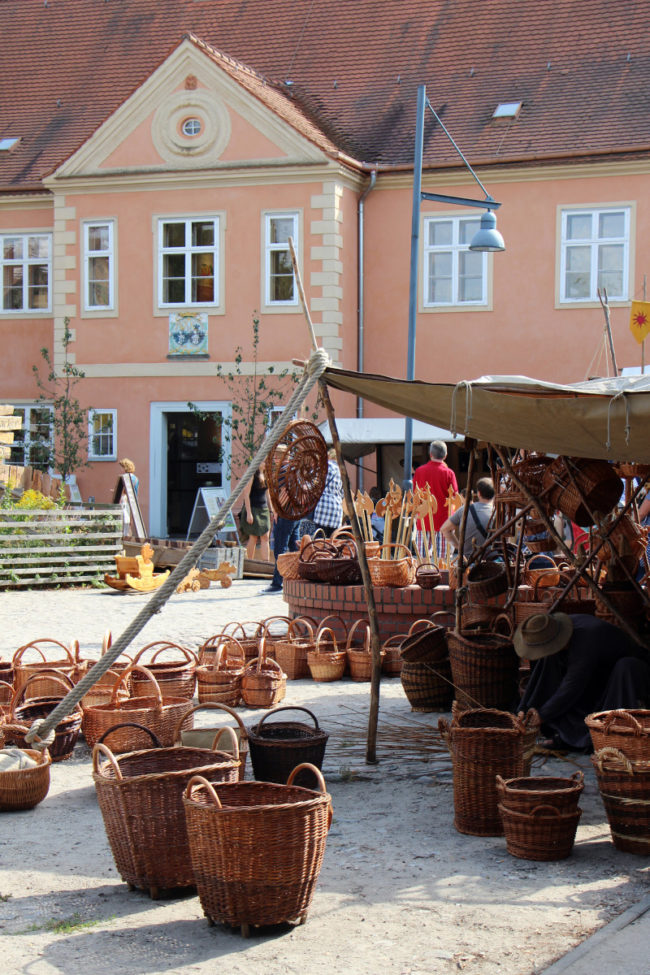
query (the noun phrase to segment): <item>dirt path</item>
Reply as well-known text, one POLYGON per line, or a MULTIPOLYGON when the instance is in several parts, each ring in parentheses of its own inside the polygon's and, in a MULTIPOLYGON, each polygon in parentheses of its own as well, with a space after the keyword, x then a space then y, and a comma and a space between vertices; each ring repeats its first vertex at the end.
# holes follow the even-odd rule
MULTIPOLYGON (((426 975, 463 971, 480 975, 526 975, 540 971, 602 924, 648 893, 648 870, 643 859, 614 851, 588 758, 578 759, 587 777, 575 854, 566 861, 544 864, 510 858, 503 839, 463 836, 454 830, 450 763, 435 730, 438 716, 412 714, 397 679, 382 683, 378 768, 363 763, 368 684, 290 682, 286 703, 307 705, 331 735, 323 768, 335 810, 323 868, 307 924, 294 930, 260 932, 248 940, 218 927, 209 927, 196 896, 154 902, 141 892, 129 892, 116 873, 95 797, 88 749, 80 743, 71 761, 53 766, 51 794, 32 812, 5 815, 0 819, 0 934, 3 973, 111 975, 211 972, 221 960, 229 973, 352 973, 356 975, 426 975)), ((100 591, 2 594, 0 601, 3 629, 0 655, 6 656, 25 640, 41 636, 78 637, 85 648, 97 650, 107 624, 117 635, 142 604, 141 597, 117 598, 100 591)), ((138 645, 164 635, 193 646, 231 619, 259 619, 285 608, 279 597, 258 597, 259 584, 243 581, 228 592, 214 589, 175 600, 149 624, 138 645)), ((566 774, 575 768, 552 760, 544 771, 566 774)), ((246 724, 251 724, 259 713, 241 711, 246 724)))

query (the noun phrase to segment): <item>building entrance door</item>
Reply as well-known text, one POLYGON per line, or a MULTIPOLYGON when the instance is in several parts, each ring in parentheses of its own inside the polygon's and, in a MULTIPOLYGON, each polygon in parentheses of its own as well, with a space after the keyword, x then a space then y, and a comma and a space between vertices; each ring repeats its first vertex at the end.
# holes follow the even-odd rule
POLYGON ((208 486, 223 487, 223 456, 221 423, 213 416, 202 418, 191 412, 167 412, 166 416, 167 426, 167 537, 179 536, 185 539, 198 488, 208 486))

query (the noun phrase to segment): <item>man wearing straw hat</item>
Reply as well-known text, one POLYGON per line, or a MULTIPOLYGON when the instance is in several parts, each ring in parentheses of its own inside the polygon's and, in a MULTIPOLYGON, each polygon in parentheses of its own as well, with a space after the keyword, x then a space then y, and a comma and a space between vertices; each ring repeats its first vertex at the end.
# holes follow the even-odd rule
POLYGON ((523 621, 514 634, 514 646, 517 654, 533 664, 529 681, 518 709, 536 708, 541 718, 543 734, 550 736, 542 743, 543 747, 570 750, 590 750, 590 735, 583 719, 590 713, 608 709, 646 707, 650 696, 650 670, 645 649, 632 643, 621 629, 592 615, 559 613, 535 614, 523 621))

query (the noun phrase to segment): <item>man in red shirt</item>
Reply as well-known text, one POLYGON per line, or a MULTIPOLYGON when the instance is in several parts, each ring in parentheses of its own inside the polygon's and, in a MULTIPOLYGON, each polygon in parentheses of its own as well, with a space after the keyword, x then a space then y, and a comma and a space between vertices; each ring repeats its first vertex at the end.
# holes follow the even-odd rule
MULTIPOLYGON (((414 487, 424 488, 428 484, 432 494, 437 503, 437 509, 433 516, 433 531, 437 533, 437 553, 439 557, 444 555, 444 540, 439 533, 442 525, 451 514, 447 505, 450 485, 457 493, 457 483, 456 474, 446 465, 447 448, 445 442, 435 439, 429 446, 429 454, 430 460, 416 469, 413 478, 414 487)), ((425 530, 431 535, 432 526, 427 515, 418 526, 421 530, 425 530)))

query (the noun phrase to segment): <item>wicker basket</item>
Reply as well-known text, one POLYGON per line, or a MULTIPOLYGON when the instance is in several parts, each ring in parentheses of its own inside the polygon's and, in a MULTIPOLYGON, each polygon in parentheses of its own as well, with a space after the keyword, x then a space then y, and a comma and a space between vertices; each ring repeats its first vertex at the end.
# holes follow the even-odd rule
MULTIPOLYGON (((115 669, 110 669, 104 673, 105 681, 101 680, 94 684, 90 689, 82 698, 80 702, 81 707, 85 708, 108 703, 111 699, 113 686, 120 678, 123 672, 115 669)), ((122 685, 117 693, 120 700, 127 700, 130 695, 130 691, 122 685)))
POLYGON ((439 659, 434 662, 418 662, 404 661, 400 676, 403 689, 413 711, 420 712, 445 712, 449 709, 453 696, 453 690, 449 658, 439 659))
MULTIPOLYGON (((226 725, 203 727, 183 727, 187 724, 186 717, 180 720, 176 730, 174 740, 175 744, 198 748, 215 750, 217 742, 221 751, 230 751, 235 754, 235 750, 229 747, 228 741, 220 741, 220 735, 226 725)), ((234 731, 237 741, 240 764, 239 769, 239 780, 245 778, 246 762, 249 751, 248 734, 241 717, 230 707, 224 703, 210 702, 194 706, 188 714, 193 716, 200 710, 219 711, 224 712, 235 720, 234 731)))
MULTIPOLYGON (((371 636, 370 625, 367 619, 362 618, 356 620, 349 629, 346 647, 347 662, 350 676, 353 681, 366 682, 371 680, 373 659, 371 651, 371 636), (354 646, 354 636, 359 626, 364 626, 363 641, 361 645, 354 646)), ((383 650, 380 650, 380 664, 383 659, 383 650)))
POLYGON ((267 713, 256 726, 248 729, 248 736, 252 766, 255 778, 259 781, 286 783, 292 771, 300 764, 309 763, 321 769, 326 746, 329 735, 319 727, 318 720, 308 708, 288 706, 275 709, 267 713), (300 711, 309 715, 314 726, 296 721, 277 721, 267 724, 267 719, 288 711, 300 711))
POLYGON ((457 715, 450 724, 444 719, 439 719, 439 729, 449 748, 453 763, 455 826, 459 832, 474 835, 494 836, 503 834, 503 828, 499 814, 496 775, 508 779, 523 776, 523 754, 524 724, 519 718, 502 711, 491 709, 470 709, 457 715))
MULTIPOLYGON (((46 672, 34 672, 14 695, 6 722, 3 727, 6 742, 21 748, 30 748, 25 736, 34 722, 48 717, 73 686, 72 681, 59 672, 46 672), (30 698, 22 703, 27 691, 32 683, 42 687, 45 681, 49 682, 46 686, 56 690, 56 696, 30 698)), ((52 762, 60 762, 70 758, 78 739, 82 724, 82 710, 77 704, 72 712, 60 720, 54 730, 54 740, 49 749, 52 762)))
POLYGON ((475 603, 498 596, 507 591, 508 585, 505 567, 501 562, 485 561, 474 565, 468 570, 466 583, 470 602, 475 603))
POLYGON ((582 813, 580 809, 562 812, 555 805, 540 803, 529 812, 520 812, 499 803, 498 809, 501 819, 506 840, 506 849, 512 856, 533 861, 555 861, 566 859, 572 852, 578 824, 582 813))
MULTIPOLYGON (((49 697, 58 695, 60 687, 55 681, 56 673, 62 674, 74 683, 79 678, 82 667, 69 647, 52 638, 41 638, 26 644, 17 650, 13 657, 14 683, 15 691, 20 691, 30 676, 45 669, 46 675, 31 685, 33 697, 49 697), (40 659, 26 663, 23 658, 28 651, 35 651, 40 659), (51 659, 55 654, 59 654, 55 659, 51 659)), ((73 647, 78 656, 79 645, 75 640, 73 647)))
MULTIPOLYGON (((198 774, 207 775, 212 781, 235 782, 238 777, 239 759, 226 752, 183 746, 162 748, 150 730, 140 727, 141 731, 150 733, 154 747, 125 754, 118 759, 104 743, 97 743, 93 750, 93 779, 107 835, 118 872, 129 886, 148 890, 152 898, 156 898, 162 890, 194 886, 194 882, 182 797, 185 788, 192 777, 198 774)), ((231 745, 237 751, 237 740, 231 728, 223 728, 231 736, 231 745)))
POLYGON ((413 584, 415 579, 415 562, 408 549, 405 545, 392 543, 381 546, 379 557, 368 559, 368 566, 372 585, 379 587, 405 587, 413 584), (403 556, 399 557, 397 552, 404 552, 403 556))
POLYGON ((537 554, 532 556, 526 561, 524 571, 524 582, 530 586, 545 587, 555 587, 559 585, 561 578, 560 572, 555 561, 551 556, 543 554, 537 554))
POLYGON ((0 770, 0 812, 22 811, 34 808, 47 796, 50 785, 50 772, 51 758, 47 749, 40 751, 25 748, 25 753, 39 764, 28 768, 0 770))
POLYGON ((435 662, 448 657, 445 627, 435 624, 428 620, 422 619, 414 622, 410 628, 408 634, 401 644, 401 655, 404 661, 411 663, 422 662, 435 662))
POLYGON ((431 590, 439 585, 441 581, 441 574, 439 569, 434 563, 422 563, 416 567, 415 576, 415 581, 422 589, 431 590))
POLYGON ((307 662, 312 679, 317 682, 330 682, 342 679, 345 670, 347 661, 347 655, 345 651, 339 651, 335 635, 332 629, 321 625, 316 636, 315 649, 307 652, 307 662))
POLYGON ((2 725, 2 721, 11 713, 11 704, 14 693, 14 689, 11 683, 0 679, 0 726, 2 725))
POLYGON ((289 623, 286 636, 275 643, 274 649, 275 659, 290 681, 309 677, 309 668, 307 662, 307 653, 315 647, 314 631, 310 621, 303 617, 297 617, 289 623))
MULTIPOLYGON (((619 613, 633 625, 638 626, 643 619, 647 602, 637 590, 624 584, 619 586, 606 584, 602 586, 602 591, 619 613)), ((599 597, 595 598, 595 615, 602 619, 615 625, 619 625, 619 620, 599 597)))
MULTIPOLYGON (((90 707, 84 710, 82 728, 87 744, 92 748, 107 731, 115 725, 127 722, 142 725, 157 736, 163 747, 170 747, 174 743, 177 724, 185 717, 188 723, 186 727, 192 727, 192 706, 190 700, 179 698, 163 698, 160 687, 152 674, 139 665, 133 664, 114 685, 111 701, 107 704, 90 707), (152 688, 151 696, 134 697, 122 702, 119 697, 120 687, 135 670, 147 674, 152 688)), ((138 729, 126 728, 119 731, 114 737, 112 751, 118 754, 141 749, 149 744, 149 736, 138 729)))
POLYGON ((234 637, 227 637, 222 644, 216 646, 215 654, 210 653, 208 662, 198 665, 195 670, 198 690, 198 697, 200 704, 206 704, 212 702, 224 704, 234 707, 239 704, 241 697, 241 686, 245 663, 245 651, 234 637))
MULTIPOLYGON (((196 655, 190 650, 170 641, 157 641, 144 646, 134 658, 133 663, 143 665, 154 675, 160 686, 163 697, 184 698, 193 699, 197 682, 195 672, 197 664, 196 655)), ((132 696, 139 697, 148 693, 149 681, 136 670, 132 675, 132 696)))
POLYGON ((623 490, 623 484, 611 465, 606 460, 560 457, 553 460, 544 473, 542 480, 542 488, 548 491, 548 499, 550 504, 564 514, 577 525, 584 527, 595 523, 591 513, 607 514, 615 507, 623 490))
POLYGON ((332 539, 313 540, 305 544, 299 554, 299 564, 298 569, 300 578, 310 581, 320 582, 337 585, 352 585, 361 583, 361 574, 355 543, 347 538, 332 539))
POLYGON ((650 710, 638 709, 618 709, 592 713, 584 719, 590 734, 594 751, 599 751, 605 748, 617 749, 631 762, 650 762, 650 710))
POLYGON ((401 652, 402 645, 408 634, 394 634, 385 641, 382 648, 382 656, 381 665, 382 673, 390 677, 395 677, 400 676, 404 663, 401 652))
POLYGON ((265 648, 265 638, 260 639, 260 649, 259 656, 250 661, 243 673, 241 690, 243 702, 247 707, 256 708, 269 708, 280 702, 286 694, 286 676, 277 662, 266 657, 265 648))
POLYGON ((300 576, 298 565, 299 565, 300 556, 300 552, 285 552, 277 556, 276 561, 277 568, 280 574, 285 580, 290 581, 298 580, 300 576))
POLYGON ((244 934, 248 934, 250 925, 272 925, 294 920, 302 922, 306 919, 322 863, 331 816, 331 800, 319 770, 308 766, 318 778, 322 793, 293 785, 293 777, 305 767, 299 765, 285 785, 257 782, 212 785, 201 777, 195 777, 188 785, 183 798, 194 874, 202 909, 211 921, 241 927, 244 934))
POLYGON ((290 422, 265 463, 266 479, 273 510, 282 517, 295 521, 305 516, 314 508, 324 489, 328 468, 327 445, 318 428, 310 421, 298 419, 290 422))
POLYGON ((600 791, 610 828, 612 841, 617 850, 643 855, 650 855, 650 762, 633 762, 617 749, 607 747, 597 751, 592 757, 600 791))
POLYGON ((500 775, 496 775, 496 783, 499 800, 502 806, 514 812, 531 814, 536 807, 541 805, 554 807, 561 813, 576 812, 580 797, 584 787, 584 776, 582 771, 577 771, 571 777, 541 776, 532 777, 528 776, 504 780, 500 775))
POLYGON ((482 633, 476 634, 466 631, 449 630, 447 634, 447 642, 456 694, 459 700, 467 703, 472 707, 494 708, 504 710, 511 707, 517 695, 519 661, 511 639, 496 634, 482 633))

